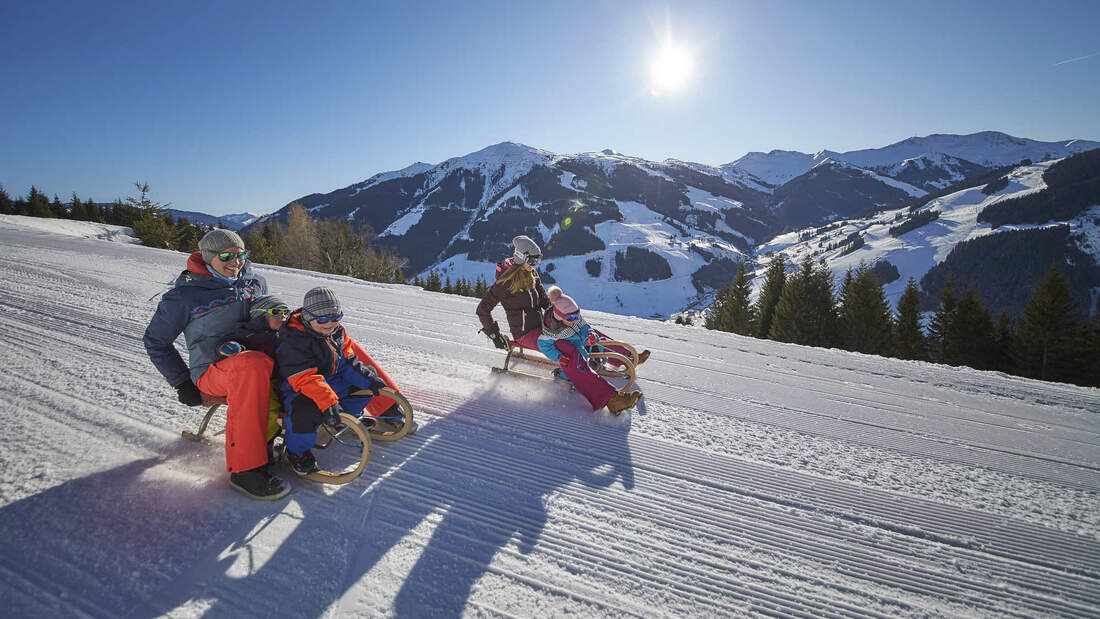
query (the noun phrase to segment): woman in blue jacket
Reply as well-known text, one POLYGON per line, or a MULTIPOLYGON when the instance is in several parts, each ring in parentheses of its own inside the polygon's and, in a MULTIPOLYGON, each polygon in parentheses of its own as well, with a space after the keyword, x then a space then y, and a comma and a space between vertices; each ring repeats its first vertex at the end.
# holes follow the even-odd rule
POLYGON ((275 500, 285 496, 291 491, 287 483, 267 471, 268 457, 266 441, 272 359, 260 351, 245 351, 225 357, 219 355, 218 348, 241 323, 248 320, 250 301, 267 293, 267 284, 261 276, 251 273, 243 240, 233 230, 213 229, 204 236, 171 290, 164 294, 145 332, 143 341, 151 361, 177 392, 179 401, 189 406, 202 405, 202 393, 227 398, 226 461, 231 486, 253 498, 275 500), (184 362, 173 343, 182 332, 188 351, 188 363, 184 362))

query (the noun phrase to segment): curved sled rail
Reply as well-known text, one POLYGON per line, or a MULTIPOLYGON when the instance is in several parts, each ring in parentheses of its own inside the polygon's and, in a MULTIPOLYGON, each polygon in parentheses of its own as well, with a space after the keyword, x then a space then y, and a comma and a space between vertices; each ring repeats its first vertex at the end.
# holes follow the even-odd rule
POLYGON ((370 390, 362 390, 351 393, 352 396, 369 396, 384 395, 394 400, 403 414, 403 424, 400 429, 390 432, 384 432, 372 429, 368 432, 375 440, 387 442, 397 440, 407 435, 414 422, 413 408, 405 396, 395 389, 388 387, 383 387, 377 393, 370 390))
MULTIPOLYGON (((599 345, 611 344, 624 347, 632 353, 632 358, 611 351, 589 352, 589 358, 601 360, 600 369, 595 370, 600 376, 619 378, 628 378, 628 383, 617 391, 625 394, 634 384, 636 377, 636 372, 634 360, 638 356, 633 346, 619 342, 601 341, 599 345), (622 365, 622 369, 613 369, 606 367, 606 361, 614 361, 622 365)), ((492 367, 493 372, 502 373, 531 378, 546 378, 545 376, 519 371, 509 367, 514 359, 519 359, 554 367, 558 367, 557 363, 548 358, 540 352, 525 348, 513 341, 509 346, 503 368, 492 367)))

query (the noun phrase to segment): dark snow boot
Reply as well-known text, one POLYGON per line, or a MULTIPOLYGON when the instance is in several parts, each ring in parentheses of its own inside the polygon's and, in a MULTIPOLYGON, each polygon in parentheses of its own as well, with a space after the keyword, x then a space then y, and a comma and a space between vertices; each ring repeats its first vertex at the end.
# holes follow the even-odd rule
POLYGON ((315 458, 310 450, 306 450, 303 454, 299 455, 295 454, 288 449, 286 452, 286 456, 291 468, 296 475, 303 477, 318 471, 319 468, 315 458))
POLYGON ((230 484, 233 488, 242 492, 252 498, 262 500, 278 500, 288 495, 291 489, 289 485, 281 479, 271 474, 265 465, 254 469, 230 474, 230 484))
POLYGON ((650 355, 650 351, 647 349, 642 351, 639 355, 637 360, 636 365, 640 365, 646 362, 650 355))

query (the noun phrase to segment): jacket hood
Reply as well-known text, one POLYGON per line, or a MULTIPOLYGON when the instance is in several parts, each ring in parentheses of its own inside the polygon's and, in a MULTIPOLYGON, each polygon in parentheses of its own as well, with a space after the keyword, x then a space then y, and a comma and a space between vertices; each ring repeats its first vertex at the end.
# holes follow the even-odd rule
POLYGON ((187 272, 210 276, 211 274, 207 265, 204 261, 202 257, 201 251, 195 251, 189 256, 186 267, 187 272))

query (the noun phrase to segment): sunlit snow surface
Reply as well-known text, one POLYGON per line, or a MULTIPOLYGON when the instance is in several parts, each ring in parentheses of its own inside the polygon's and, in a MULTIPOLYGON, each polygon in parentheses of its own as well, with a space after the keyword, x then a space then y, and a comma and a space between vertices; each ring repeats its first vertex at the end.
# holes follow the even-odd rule
POLYGON ((396 443, 377 443, 366 472, 341 488, 293 479, 290 498, 274 503, 253 501, 228 488, 221 450, 183 441, 179 431, 196 428, 204 411, 182 407, 146 358, 140 338, 157 300, 186 261, 182 253, 98 240, 105 228, 52 221, 61 234, 28 226, 25 218, 1 217, 0 222, 0 445, 0 603, 4 617, 91 616, 494 616, 964 615, 1100 615, 1100 391, 947 367, 786 345, 635 318, 589 312, 590 323, 654 353, 638 377, 644 396, 637 409, 618 418, 588 410, 584 400, 556 383, 489 373, 504 358, 478 332, 472 299, 278 268, 258 267, 276 293, 295 300, 316 284, 336 287, 343 300, 348 328, 402 386, 417 410, 421 431, 396 443))

